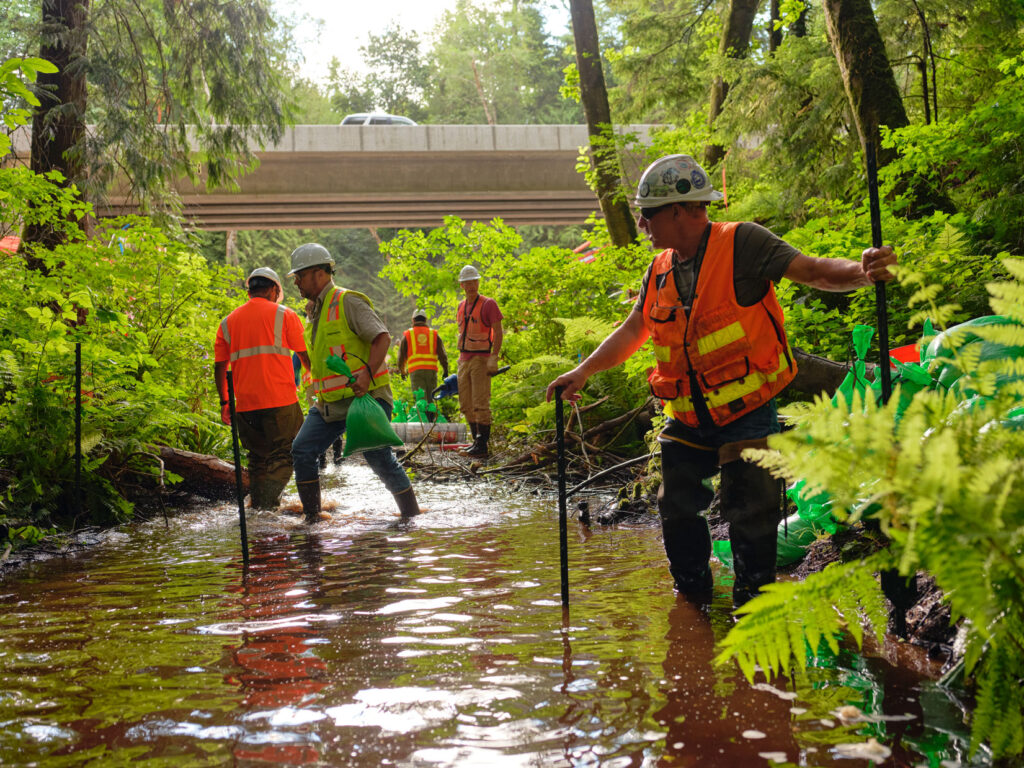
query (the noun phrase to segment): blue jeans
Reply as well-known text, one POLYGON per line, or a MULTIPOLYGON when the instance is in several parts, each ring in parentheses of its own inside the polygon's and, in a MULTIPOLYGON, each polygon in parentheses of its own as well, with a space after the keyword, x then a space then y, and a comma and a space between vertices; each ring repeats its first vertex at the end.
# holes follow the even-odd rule
MULTIPOLYGON (((296 483, 315 481, 319 475, 318 457, 327 450, 335 440, 345 432, 346 421, 326 422, 314 405, 310 409, 300 430, 292 443, 292 457, 296 483)), ((411 487, 411 483, 405 471, 398 462, 391 447, 385 447, 364 451, 363 455, 367 463, 392 495, 404 491, 411 487)), ((385 400, 376 399, 390 417, 391 407, 385 400)))

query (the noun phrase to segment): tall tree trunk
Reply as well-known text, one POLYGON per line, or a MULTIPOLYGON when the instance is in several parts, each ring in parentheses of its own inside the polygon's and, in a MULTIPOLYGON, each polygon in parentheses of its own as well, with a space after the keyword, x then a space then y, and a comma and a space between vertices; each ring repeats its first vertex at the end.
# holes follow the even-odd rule
POLYGON ((869 141, 874 142, 879 168, 894 159, 894 150, 881 148, 879 126, 884 125, 894 129, 906 126, 909 122, 877 25, 870 0, 824 0, 827 34, 838 64, 862 147, 869 141))
MULTIPOLYGON (((744 58, 748 50, 753 28, 753 24, 760 0, 730 0, 729 11, 724 24, 719 51, 722 55, 732 58, 744 58)), ((709 109, 709 125, 713 125, 721 111, 728 92, 728 84, 721 78, 715 78, 711 91, 709 109)), ((725 150, 721 145, 713 144, 706 147, 704 155, 705 163, 708 167, 716 165, 725 156, 725 150)))
POLYGON ((775 51, 782 45, 782 29, 775 26, 780 19, 780 0, 770 0, 770 10, 768 26, 769 48, 770 53, 775 51))
MULTIPOLYGON (((67 186, 81 181, 84 175, 83 148, 85 133, 85 114, 87 93, 85 63, 87 40, 86 24, 90 0, 42 0, 42 43, 39 57, 50 61, 58 67, 57 73, 40 73, 36 86, 36 92, 41 102, 33 114, 30 168, 40 174, 56 170, 63 174, 67 186)), ((52 226, 27 226, 22 236, 24 243, 51 247, 63 241, 63 234, 52 226)), ((29 266, 40 267, 30 258, 29 266)))
POLYGON ((807 3, 805 3, 797 19, 787 30, 787 34, 796 37, 806 37, 807 33, 807 13, 808 15, 807 3))
MULTIPOLYGON (((874 143, 878 168, 884 167, 896 157, 895 149, 881 147, 879 126, 885 125, 891 129, 906 127, 909 122, 877 24, 870 0, 823 0, 827 34, 839 67, 862 148, 870 141, 874 143)), ((910 216, 926 215, 937 209, 952 213, 956 209, 948 198, 926 184, 908 179, 899 185, 898 191, 908 193, 912 201, 910 216)))
POLYGON ((613 244, 623 246, 634 242, 638 234, 627 200, 623 198, 620 188, 621 170, 617 150, 602 139, 602 130, 611 130, 610 108, 601 63, 597 29, 592 0, 569 0, 580 83, 581 98, 591 144, 591 162, 596 174, 599 203, 613 244))

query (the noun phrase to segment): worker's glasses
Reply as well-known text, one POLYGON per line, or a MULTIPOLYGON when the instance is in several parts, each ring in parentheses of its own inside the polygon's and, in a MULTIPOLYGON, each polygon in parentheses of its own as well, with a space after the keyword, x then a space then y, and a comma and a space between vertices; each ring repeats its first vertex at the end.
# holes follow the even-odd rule
POLYGON ((659 212, 669 207, 674 204, 670 203, 668 204, 656 207, 643 207, 639 209, 641 217, 650 222, 654 216, 659 212))

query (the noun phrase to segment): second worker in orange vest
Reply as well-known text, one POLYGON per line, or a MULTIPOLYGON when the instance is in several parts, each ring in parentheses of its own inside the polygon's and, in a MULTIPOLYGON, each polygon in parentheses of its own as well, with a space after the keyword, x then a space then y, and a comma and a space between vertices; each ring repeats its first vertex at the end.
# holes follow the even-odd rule
POLYGON ((490 378, 498 372, 498 359, 503 340, 502 314, 495 300, 479 293, 480 274, 474 266, 468 265, 460 270, 459 281, 465 297, 457 307, 457 325, 459 357, 458 364, 458 388, 460 408, 466 419, 474 439, 473 444, 463 453, 468 456, 482 458, 488 457, 492 417, 490 408, 491 384, 490 378))
POLYGON ((590 375, 622 364, 651 337, 657 365, 648 378, 652 393, 664 402, 668 421, 660 436, 663 478, 658 500, 665 549, 676 590, 699 603, 710 599, 713 583, 710 567, 711 541, 704 512, 714 496, 702 481, 721 471, 721 517, 728 523, 735 573, 733 600, 738 607, 755 595, 763 585, 775 581, 777 526, 781 519, 781 487, 768 470, 739 458, 743 448, 767 447, 767 437, 779 430, 774 398, 792 379, 796 369, 785 333, 783 316, 772 285, 783 277, 825 291, 846 291, 893 279, 886 268, 897 261, 891 247, 864 249, 859 261, 806 256, 762 227, 752 223, 710 223, 706 205, 724 196, 713 189, 705 171, 688 155, 669 155, 656 160, 642 175, 637 191, 638 227, 659 250, 640 285, 640 294, 630 315, 578 367, 554 380, 546 390, 549 401, 558 387, 564 387, 563 399, 575 400, 590 375))
POLYGON ((234 391, 239 439, 248 452, 251 507, 258 509, 275 509, 292 473, 291 443, 303 422, 302 410, 297 401, 292 355, 296 352, 307 372, 310 366, 301 322, 295 312, 279 303, 283 295, 280 278, 273 270, 263 267, 254 270, 246 282, 250 300, 223 319, 218 329, 215 345, 215 378, 221 401, 223 422, 230 423, 226 374, 230 365, 234 391))
MULTIPOLYGON (((410 386, 414 397, 417 390, 422 390, 429 401, 438 384, 438 368, 443 370, 442 379, 448 377, 449 365, 447 355, 442 341, 437 332, 428 326, 426 312, 421 309, 416 309, 412 317, 413 327, 404 331, 399 351, 398 362, 399 373, 404 377, 408 374, 410 378, 410 386)), ((436 413, 430 412, 429 417, 432 421, 436 419, 436 413)))

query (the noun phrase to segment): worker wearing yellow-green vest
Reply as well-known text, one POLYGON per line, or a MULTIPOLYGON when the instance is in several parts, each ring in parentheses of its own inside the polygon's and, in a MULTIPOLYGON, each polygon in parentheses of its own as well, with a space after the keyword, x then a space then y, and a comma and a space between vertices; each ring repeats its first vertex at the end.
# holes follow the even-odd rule
MULTIPOLYGON (((320 520, 321 496, 317 459, 345 430, 345 419, 353 399, 369 392, 390 417, 393 403, 386 358, 392 337, 366 295, 336 286, 333 280, 334 259, 323 245, 308 242, 291 253, 291 275, 302 297, 314 302, 306 333, 315 401, 292 445, 292 454, 297 488, 307 523, 312 524, 320 520), (354 383, 327 368, 326 361, 330 355, 342 355, 355 376, 354 383)), ((390 446, 363 452, 366 462, 393 495, 401 515, 408 518, 419 513, 419 507, 408 476, 397 460, 390 446)))

